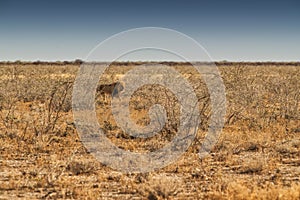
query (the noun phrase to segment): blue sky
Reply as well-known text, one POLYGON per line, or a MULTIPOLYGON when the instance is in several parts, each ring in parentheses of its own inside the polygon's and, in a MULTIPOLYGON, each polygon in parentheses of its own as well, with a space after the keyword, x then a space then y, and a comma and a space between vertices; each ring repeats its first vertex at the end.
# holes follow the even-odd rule
POLYGON ((82 59, 100 42, 112 35, 129 29, 148 26, 170 28, 181 32, 195 39, 209 52, 213 60, 246 61, 300 61, 300 0, 273 1, 243 0, 237 1, 216 0, 194 1, 155 1, 130 0, 116 1, 95 1, 21 0, 0 0, 0 60, 4 61, 25 60, 44 60, 49 61, 82 59))

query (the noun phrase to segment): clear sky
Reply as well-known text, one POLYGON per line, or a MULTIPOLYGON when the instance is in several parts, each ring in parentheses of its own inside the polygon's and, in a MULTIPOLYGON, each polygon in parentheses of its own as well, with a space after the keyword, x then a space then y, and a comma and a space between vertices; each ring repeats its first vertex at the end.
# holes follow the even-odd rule
POLYGON ((44 60, 49 61, 82 59, 100 42, 114 34, 133 28, 149 26, 170 28, 184 33, 198 41, 210 54, 213 60, 246 61, 300 61, 300 0, 269 1, 259 0, 236 0, 232 1, 220 0, 201 0, 161 1, 151 0, 94 1, 32 0, 0 0, 0 60, 4 61, 25 60, 44 60))

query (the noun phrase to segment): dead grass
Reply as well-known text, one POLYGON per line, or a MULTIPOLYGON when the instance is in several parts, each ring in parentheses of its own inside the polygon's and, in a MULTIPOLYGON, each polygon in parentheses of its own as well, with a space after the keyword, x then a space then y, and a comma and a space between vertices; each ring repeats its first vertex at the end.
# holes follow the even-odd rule
MULTIPOLYGON (((14 199, 19 198, 32 199, 100 199, 104 198, 127 199, 292 199, 300 199, 300 138, 298 129, 300 124, 300 93, 298 85, 300 85, 300 69, 297 63, 287 65, 275 63, 261 64, 242 63, 236 64, 218 63, 225 84, 228 103, 226 122, 222 135, 209 156, 200 160, 197 153, 205 135, 210 114, 209 97, 201 76, 195 74, 195 70, 187 65, 172 63, 173 67, 190 81, 200 101, 199 110, 203 119, 195 140, 190 148, 177 162, 160 170, 143 174, 123 174, 101 164, 87 152, 80 142, 73 121, 71 107, 71 93, 78 66, 71 63, 50 64, 46 63, 30 64, 15 63, 0 65, 0 199, 14 199)), ((131 99, 131 115, 138 124, 145 125, 150 121, 146 110, 156 102, 166 106, 168 116, 172 119, 157 136, 149 139, 134 139, 120 129, 111 115, 110 100, 103 102, 102 98, 96 99, 97 114, 100 124, 106 131, 107 137, 118 146, 131 151, 142 152, 154 151, 169 142, 175 136, 178 111, 178 106, 175 98, 166 90, 159 87, 149 86, 137 91, 131 99)), ((133 67, 131 63, 119 64, 109 68, 98 84, 115 82, 119 74, 123 74, 133 67)))

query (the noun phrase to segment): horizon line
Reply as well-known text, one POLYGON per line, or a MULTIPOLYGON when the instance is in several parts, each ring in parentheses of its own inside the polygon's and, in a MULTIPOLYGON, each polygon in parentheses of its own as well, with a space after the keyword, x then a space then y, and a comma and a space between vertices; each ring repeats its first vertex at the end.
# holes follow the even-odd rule
POLYGON ((114 62, 108 61, 90 61, 86 62, 80 59, 76 59, 74 60, 65 60, 59 61, 61 60, 55 61, 43 61, 39 60, 33 61, 24 61, 20 60, 10 61, 1 61, 0 59, 0 65, 11 64, 31 64, 35 65, 42 64, 55 64, 59 65, 64 64, 74 64, 76 65, 85 63, 104 64, 110 63, 125 64, 143 64, 150 63, 171 64, 187 64, 191 63, 200 64, 215 64, 219 65, 223 64, 227 65, 232 64, 256 64, 263 65, 261 64, 291 65, 300 65, 300 61, 230 61, 226 60, 214 61, 193 61, 189 62, 179 61, 164 60, 160 61, 150 61, 152 60, 146 61, 112 61, 114 62))

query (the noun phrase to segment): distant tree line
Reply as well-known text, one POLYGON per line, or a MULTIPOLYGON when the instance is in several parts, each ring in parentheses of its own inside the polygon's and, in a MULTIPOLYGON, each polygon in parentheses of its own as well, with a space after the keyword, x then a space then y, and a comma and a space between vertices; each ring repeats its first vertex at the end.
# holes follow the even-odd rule
MULTIPOLYGON (((228 61, 206 62, 191 62, 193 63, 187 62, 163 61, 159 62, 160 61, 117 61, 110 63, 111 65, 128 66, 136 65, 149 64, 158 64, 172 66, 187 65, 196 64, 200 64, 222 66, 259 66, 270 65, 274 66, 278 65, 283 66, 300 66, 300 61, 298 62, 275 62, 271 61, 267 62, 236 62, 228 61)), ((86 62, 80 59, 77 59, 73 61, 39 61, 41 60, 33 61, 19 61, 21 60, 13 61, 0 61, 0 65, 27 65, 25 64, 34 65, 80 65, 86 62)), ((87 62, 92 64, 101 63, 108 63, 106 62, 87 62)))

